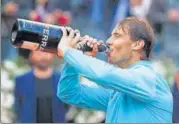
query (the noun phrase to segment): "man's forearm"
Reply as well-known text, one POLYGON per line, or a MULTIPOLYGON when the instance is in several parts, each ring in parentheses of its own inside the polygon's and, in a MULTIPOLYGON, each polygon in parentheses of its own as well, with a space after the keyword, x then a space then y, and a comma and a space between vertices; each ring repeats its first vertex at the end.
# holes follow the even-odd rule
POLYGON ((79 91, 80 93, 80 87, 77 85, 79 85, 78 82, 78 75, 74 69, 73 67, 72 67, 67 63, 66 62, 63 68, 61 73, 61 77, 58 84, 58 91, 57 95, 60 97, 62 98, 60 99, 67 99, 65 98, 69 95, 67 94, 75 94, 79 91))

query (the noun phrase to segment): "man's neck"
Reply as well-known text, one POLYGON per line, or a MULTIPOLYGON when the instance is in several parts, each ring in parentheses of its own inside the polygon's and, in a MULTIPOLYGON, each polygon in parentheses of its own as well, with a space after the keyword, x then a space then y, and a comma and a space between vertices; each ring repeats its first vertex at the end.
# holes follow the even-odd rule
POLYGON ((34 67, 34 73, 35 77, 42 79, 44 79, 48 78, 52 75, 53 69, 52 68, 48 68, 44 69, 43 70, 36 67, 34 67))
POLYGON ((132 58, 124 61, 120 63, 119 62, 119 67, 122 68, 127 68, 137 62, 140 61, 140 58, 139 58, 135 57, 137 58, 132 58))

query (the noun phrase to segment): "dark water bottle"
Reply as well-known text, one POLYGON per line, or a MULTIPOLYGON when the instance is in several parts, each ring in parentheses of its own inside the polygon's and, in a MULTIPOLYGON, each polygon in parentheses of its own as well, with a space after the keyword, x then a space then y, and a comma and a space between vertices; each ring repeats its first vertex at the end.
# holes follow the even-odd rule
MULTIPOLYGON (((33 50, 40 50, 53 53, 57 53, 57 48, 63 34, 62 30, 61 32, 61 27, 59 26, 43 23, 32 21, 27 20, 23 19, 17 19, 12 28, 11 37, 11 42, 15 47, 28 49, 33 50)), ((77 49, 84 51, 90 51, 93 49, 87 46, 89 45, 85 44, 83 45, 79 45, 81 46, 77 49)), ((102 44, 98 46, 98 51, 101 52, 105 51, 107 49, 106 45, 102 44)))
POLYGON ((28 49, 33 50, 39 50, 55 53, 57 52, 57 47, 63 34, 60 28, 60 26, 52 25, 49 24, 32 21, 27 20, 23 19, 17 19, 12 28, 11 37, 11 43, 16 47, 28 49))

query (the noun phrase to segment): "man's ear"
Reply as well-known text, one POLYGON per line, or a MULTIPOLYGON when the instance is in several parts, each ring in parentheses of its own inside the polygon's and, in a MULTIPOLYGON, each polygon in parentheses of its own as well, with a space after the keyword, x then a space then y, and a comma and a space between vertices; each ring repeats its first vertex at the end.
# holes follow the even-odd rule
POLYGON ((139 41, 134 41, 132 45, 132 50, 139 50, 144 48, 145 42, 142 40, 137 40, 139 41))

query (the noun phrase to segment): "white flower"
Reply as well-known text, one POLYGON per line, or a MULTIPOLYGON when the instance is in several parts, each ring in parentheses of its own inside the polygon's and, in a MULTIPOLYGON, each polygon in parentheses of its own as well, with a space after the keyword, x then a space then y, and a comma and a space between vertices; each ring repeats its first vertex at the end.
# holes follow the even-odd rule
POLYGON ((72 120, 76 115, 76 113, 77 115, 79 110, 75 107, 73 106, 71 106, 68 111, 65 117, 67 120, 72 120))
POLYGON ((4 79, 8 79, 8 75, 9 76, 7 72, 6 71, 1 69, 1 82, 3 78, 4 79))
POLYGON ((15 76, 23 74, 27 72, 29 70, 27 69, 23 69, 19 68, 14 71, 15 76))
POLYGON ((14 102, 14 98, 13 94, 8 93, 4 93, 2 94, 1 92, 1 98, 2 96, 1 101, 1 106, 5 108, 11 108, 12 107, 14 102))
POLYGON ((78 115, 76 117, 74 121, 76 122, 74 123, 86 123, 87 121, 87 116, 89 115, 89 111, 88 110, 82 109, 78 115))
POLYGON ((105 113, 101 111, 95 111, 92 115, 87 118, 87 122, 90 123, 97 123, 102 122, 105 118, 105 113))
POLYGON ((4 63, 5 68, 7 68, 9 70, 16 70, 17 68, 16 64, 12 61, 9 61, 8 60, 4 61, 4 63))
POLYGON ((13 80, 12 82, 9 78, 9 76, 7 72, 2 70, 1 73, 1 90, 12 90, 14 87, 14 85, 13 80))
POLYGON ((166 76, 164 75, 168 72, 167 71, 165 67, 161 61, 153 61, 153 67, 155 71, 159 73, 163 76, 166 76))
POLYGON ((4 102, 5 100, 4 101, 5 97, 5 93, 1 91, 1 108, 3 105, 4 104, 6 103, 4 102))
POLYGON ((1 123, 12 123, 12 119, 9 117, 8 112, 1 108, 1 123))
POLYGON ((6 91, 11 90, 14 88, 14 83, 10 80, 2 80, 1 83, 1 89, 4 90, 8 90, 6 91))

